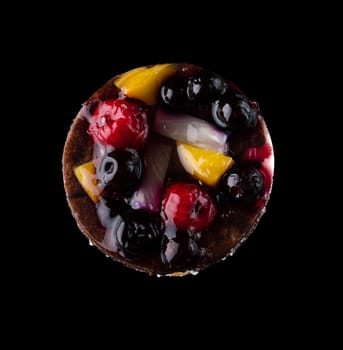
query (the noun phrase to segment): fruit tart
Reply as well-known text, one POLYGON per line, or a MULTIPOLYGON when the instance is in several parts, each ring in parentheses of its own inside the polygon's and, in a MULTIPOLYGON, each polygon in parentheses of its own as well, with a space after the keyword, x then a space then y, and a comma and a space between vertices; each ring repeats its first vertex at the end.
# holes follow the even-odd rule
POLYGON ((63 156, 63 175, 68 204, 80 229, 90 242, 106 255, 131 268, 153 275, 181 276, 190 273, 194 274, 230 256, 254 230, 262 215, 269 199, 272 186, 274 163, 272 142, 258 104, 251 99, 233 83, 218 74, 188 63, 160 64, 136 68, 112 78, 93 94, 83 105, 73 122, 65 144, 63 156))

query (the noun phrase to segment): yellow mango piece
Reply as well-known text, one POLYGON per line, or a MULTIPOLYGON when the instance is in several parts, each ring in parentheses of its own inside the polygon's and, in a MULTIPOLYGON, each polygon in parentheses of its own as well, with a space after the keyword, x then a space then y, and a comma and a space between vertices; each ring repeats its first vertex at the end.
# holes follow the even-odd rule
POLYGON ((158 95, 163 81, 173 74, 176 71, 178 64, 158 64, 150 67, 138 67, 120 75, 114 82, 117 87, 121 89, 126 96, 140 100, 149 105, 155 105, 158 101, 158 95))
POLYGON ((99 201, 98 197, 100 193, 100 189, 97 185, 96 178, 96 170, 92 161, 85 163, 75 168, 74 167, 74 172, 79 182, 83 188, 92 200, 92 201, 96 203, 99 201))
POLYGON ((233 158, 211 150, 203 149, 186 144, 185 143, 177 142, 177 151, 181 162, 186 171, 204 183, 210 186, 215 186, 218 182, 226 170, 234 164, 233 158))

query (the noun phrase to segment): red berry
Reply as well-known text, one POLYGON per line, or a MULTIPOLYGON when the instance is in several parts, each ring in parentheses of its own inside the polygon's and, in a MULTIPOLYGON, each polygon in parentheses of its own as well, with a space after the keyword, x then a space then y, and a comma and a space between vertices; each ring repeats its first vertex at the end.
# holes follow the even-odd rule
POLYGON ((164 195, 162 203, 162 210, 166 221, 175 225, 178 229, 199 231, 210 225, 214 220, 216 213, 216 209, 213 201, 208 193, 198 185, 183 183, 175 183, 168 187, 164 195))
POLYGON ((110 99, 105 101, 101 101, 95 111, 88 130, 88 133, 93 136, 94 141, 106 145, 111 145, 116 148, 132 148, 137 149, 143 146, 148 136, 148 126, 146 109, 142 105, 127 100, 117 99, 110 99))
POLYGON ((263 146, 249 148, 243 156, 242 158, 244 161, 261 162, 262 162, 272 154, 272 145, 266 142, 263 146))

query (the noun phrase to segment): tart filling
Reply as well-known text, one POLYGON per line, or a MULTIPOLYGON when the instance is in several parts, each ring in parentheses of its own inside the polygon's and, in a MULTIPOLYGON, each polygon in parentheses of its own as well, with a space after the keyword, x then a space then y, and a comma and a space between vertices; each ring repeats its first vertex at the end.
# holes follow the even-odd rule
POLYGON ((193 274, 231 255, 244 240, 252 233, 265 209, 271 191, 274 166, 273 148, 269 133, 257 103, 252 101, 235 85, 219 75, 194 65, 184 64, 163 64, 136 68, 111 79, 85 102, 73 123, 66 141, 63 157, 63 174, 68 203, 81 230, 91 242, 107 255, 129 267, 155 275, 183 275, 189 271, 193 274))

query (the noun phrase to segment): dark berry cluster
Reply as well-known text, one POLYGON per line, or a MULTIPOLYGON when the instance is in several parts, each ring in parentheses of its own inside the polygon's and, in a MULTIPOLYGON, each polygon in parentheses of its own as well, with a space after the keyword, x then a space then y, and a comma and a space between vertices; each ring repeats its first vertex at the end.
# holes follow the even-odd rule
POLYGON ((208 71, 202 70, 190 76, 179 74, 169 78, 162 86, 161 91, 161 102, 173 110, 180 110, 188 112, 193 115, 214 122, 218 127, 230 130, 248 128, 252 128, 256 126, 259 109, 256 103, 251 103, 246 96, 235 89, 231 89, 229 84, 220 76, 208 71))

